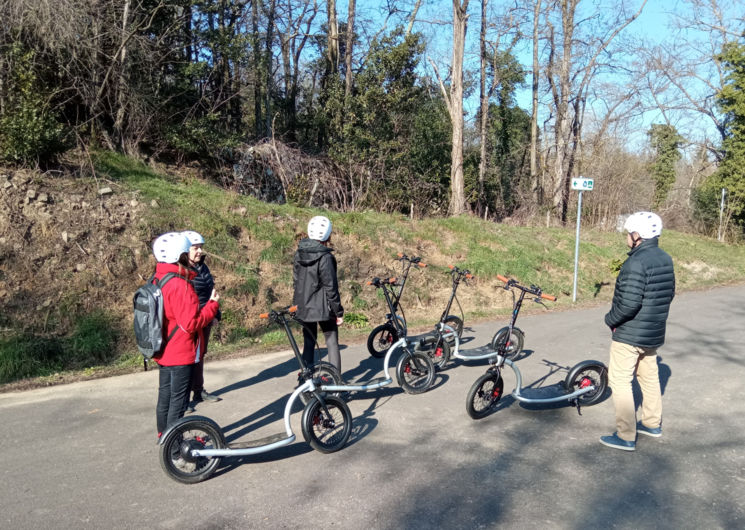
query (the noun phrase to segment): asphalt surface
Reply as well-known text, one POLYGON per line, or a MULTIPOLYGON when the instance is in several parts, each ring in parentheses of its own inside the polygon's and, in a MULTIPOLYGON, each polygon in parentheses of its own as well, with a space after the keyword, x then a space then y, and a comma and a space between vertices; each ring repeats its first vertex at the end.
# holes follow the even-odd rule
MULTIPOLYGON (((673 304, 666 345, 659 350, 664 412, 662 439, 641 437, 633 454, 600 446, 598 438, 613 431, 612 399, 578 411, 570 406, 524 406, 505 396, 496 413, 476 422, 466 414, 465 399, 470 386, 485 370, 485 363, 451 363, 427 393, 408 396, 396 385, 354 396, 349 403, 355 422, 349 445, 335 454, 322 454, 311 449, 301 436, 299 408, 291 418, 298 440, 285 448, 252 457, 227 459, 211 479, 196 485, 183 485, 168 478, 159 465, 155 433, 156 371, 0 396, 0 417, 5 435, 2 463, 0 527, 9 528, 423 528, 745 528, 745 303, 745 285, 679 294, 673 304)), ((230 440, 256 438, 281 431, 283 405, 296 383, 297 365, 289 351, 241 359, 206 363, 206 387, 224 400, 200 405, 197 412, 217 420, 230 440)), ((526 334, 524 357, 518 364, 526 384, 551 385, 563 380, 568 367, 586 358, 607 361, 610 336, 602 321, 607 306, 581 310, 549 311, 519 318, 518 324, 526 334)), ((360 381, 381 375, 382 361, 369 357, 361 344, 342 350, 345 378, 360 381)), ((467 346, 482 346, 505 321, 466 327, 467 346)), ((514 388, 515 377, 508 370, 504 375, 506 392, 514 388)))

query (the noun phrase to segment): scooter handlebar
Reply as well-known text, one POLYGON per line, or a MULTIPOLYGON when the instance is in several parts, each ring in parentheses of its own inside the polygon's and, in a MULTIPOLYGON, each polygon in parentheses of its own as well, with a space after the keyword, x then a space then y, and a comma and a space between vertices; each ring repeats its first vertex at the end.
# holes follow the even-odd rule
POLYGON ((497 278, 501 281, 506 283, 510 280, 508 278, 499 274, 498 273, 497 278))
POLYGON ((557 297, 555 296, 543 293, 539 296, 541 296, 541 298, 546 299, 552 301, 556 301, 557 297))

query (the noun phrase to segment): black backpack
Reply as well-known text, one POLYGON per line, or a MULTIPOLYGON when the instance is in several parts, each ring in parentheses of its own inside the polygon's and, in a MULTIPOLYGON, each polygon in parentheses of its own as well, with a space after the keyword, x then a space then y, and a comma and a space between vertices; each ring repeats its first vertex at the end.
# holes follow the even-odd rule
POLYGON ((147 283, 137 289, 133 297, 134 315, 134 329, 137 346, 143 357, 144 370, 147 370, 147 361, 163 351, 167 342, 171 339, 177 330, 178 325, 164 341, 163 335, 164 311, 162 289, 167 282, 178 275, 174 273, 167 273, 160 281, 154 282, 154 275, 149 279, 147 283))

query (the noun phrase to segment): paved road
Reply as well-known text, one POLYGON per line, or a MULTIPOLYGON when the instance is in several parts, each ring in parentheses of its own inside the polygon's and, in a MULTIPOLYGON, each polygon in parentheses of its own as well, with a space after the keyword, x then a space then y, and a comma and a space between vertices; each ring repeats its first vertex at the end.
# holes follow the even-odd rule
MULTIPOLYGON (((149 372, 0 396, 0 414, 5 436, 2 464, 0 528, 282 528, 321 527, 350 528, 595 528, 745 528, 745 331, 745 285, 678 295, 673 305, 666 346, 660 351, 664 396, 664 437, 640 439, 634 454, 602 447, 596 439, 612 430, 612 400, 582 409, 582 416, 568 406, 531 410, 506 398, 500 410, 481 421, 472 421, 465 411, 465 396, 473 381, 485 371, 483 363, 452 365, 439 375, 435 388, 422 395, 407 395, 394 386, 354 397, 349 406, 355 418, 351 443, 340 452, 326 455, 313 451, 301 438, 298 413, 292 417, 300 441, 272 453, 230 461, 207 482, 189 487, 170 480, 160 469, 154 431, 157 373, 149 372)), ((243 435, 258 437, 280 431, 282 407, 296 380, 296 364, 288 352, 207 364, 207 387, 223 396, 222 402, 201 405, 198 412, 216 419, 231 438, 243 435)), ((601 320, 606 307, 572 311, 552 311, 521 318, 527 357, 518 364, 527 383, 548 375, 546 385, 562 380, 564 373, 553 373, 544 360, 566 366, 587 358, 606 360, 610 337, 601 320)), ((343 350, 345 377, 360 380, 378 374, 381 364, 356 345, 343 350)), ((465 331, 475 345, 486 343, 500 323, 479 325, 465 331)), ((514 376, 506 373, 506 391, 514 387, 514 376)))

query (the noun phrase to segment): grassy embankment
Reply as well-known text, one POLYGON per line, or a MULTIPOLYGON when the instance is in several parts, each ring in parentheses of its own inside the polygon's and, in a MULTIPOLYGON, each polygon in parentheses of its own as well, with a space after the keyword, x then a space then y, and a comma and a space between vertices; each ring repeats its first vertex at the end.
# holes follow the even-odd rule
MULTIPOLYGON (((334 225, 333 241, 339 265, 340 286, 347 316, 340 338, 347 342, 364 340, 371 328, 382 322, 386 310, 382 296, 364 283, 373 276, 397 274, 396 252, 422 256, 430 265, 424 272, 412 271, 403 302, 411 329, 428 327, 439 316, 450 292, 447 264, 468 268, 479 278, 472 285, 460 287, 459 296, 467 320, 504 317, 510 309, 511 296, 498 288, 497 273, 542 286, 544 291, 560 297, 551 307, 565 308, 609 301, 616 271, 625 256, 625 239, 620 234, 587 228, 582 231, 577 305, 571 302, 575 228, 518 227, 487 222, 468 216, 417 220, 375 212, 335 213, 289 205, 268 204, 223 189, 193 177, 159 174, 136 161, 108 153, 96 157, 97 171, 124 192, 135 193, 143 204, 158 203, 146 209, 128 230, 136 233, 140 242, 132 250, 138 257, 138 271, 129 278, 132 293, 138 284, 136 275, 147 276, 154 262, 149 256, 148 240, 162 232, 190 228, 206 236, 211 268, 222 296, 223 320, 211 345, 211 358, 286 346, 284 332, 259 320, 257 315, 272 306, 288 305, 291 301, 292 257, 298 238, 303 237, 306 222, 313 214, 328 214, 334 225)), ((77 357, 74 364, 62 361, 64 355, 34 365, 34 371, 23 376, 46 376, 40 384, 48 383, 63 371, 72 369, 72 378, 101 375, 136 368, 141 363, 130 333, 130 297, 107 308, 114 324, 111 336, 63 337, 55 344, 78 344, 84 358, 77 357), (104 364, 84 354, 98 347, 113 348, 118 353, 104 364)), ((745 276, 745 247, 721 244, 712 239, 666 230, 660 244, 675 259, 678 290, 686 290, 741 281, 745 276)), ((15 380, 8 351, 26 347, 11 338, 0 342, 1 383, 15 380)), ((26 354, 35 355, 33 347, 26 354)))

